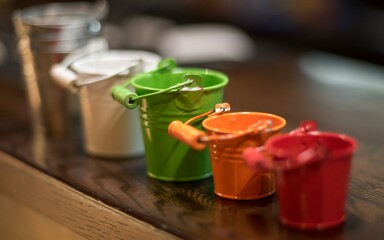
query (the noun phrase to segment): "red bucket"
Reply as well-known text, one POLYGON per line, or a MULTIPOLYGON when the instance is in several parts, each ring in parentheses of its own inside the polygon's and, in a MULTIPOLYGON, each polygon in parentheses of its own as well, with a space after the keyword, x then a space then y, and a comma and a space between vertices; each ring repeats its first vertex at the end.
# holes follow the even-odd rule
POLYGON ((296 228, 305 229, 320 230, 330 228, 338 225, 344 222, 345 218, 345 206, 347 195, 350 169, 352 157, 357 145, 356 141, 352 138, 343 134, 315 131, 305 133, 295 131, 295 134, 283 134, 269 138, 263 148, 248 148, 243 153, 243 157, 249 164, 255 168, 274 169, 277 175, 277 190, 279 205, 279 219, 283 224, 296 228))

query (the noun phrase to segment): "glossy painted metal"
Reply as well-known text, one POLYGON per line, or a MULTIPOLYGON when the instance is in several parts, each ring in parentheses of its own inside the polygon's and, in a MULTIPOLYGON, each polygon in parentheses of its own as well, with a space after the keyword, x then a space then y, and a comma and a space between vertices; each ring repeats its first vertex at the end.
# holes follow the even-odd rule
POLYGON ((53 64, 61 62, 67 55, 101 40, 105 40, 103 36, 103 21, 108 12, 108 6, 105 1, 98 1, 97 5, 84 2, 62 3, 52 3, 39 5, 15 11, 12 17, 18 42, 18 50, 21 58, 25 85, 27 90, 28 100, 31 116, 31 123, 34 133, 43 130, 47 136, 54 138, 65 138, 72 127, 72 120, 78 117, 78 113, 76 105, 72 104, 74 97, 67 92, 56 85, 52 80, 49 73, 50 69, 53 64))
MULTIPOLYGON (((171 137, 168 133, 168 126, 173 120, 185 121, 192 117, 208 111, 214 108, 217 103, 222 102, 224 93, 224 88, 228 82, 228 77, 224 74, 218 71, 208 69, 190 68, 179 68, 164 60, 159 65, 159 69, 151 72, 139 74, 133 77, 130 81, 135 90, 136 97, 127 91, 125 92, 139 103, 140 117, 145 149, 147 168, 147 174, 153 178, 168 181, 188 181, 206 178, 212 175, 211 167, 208 149, 201 151, 197 151, 171 137), (192 89, 189 82, 192 78, 193 82, 201 80, 202 88, 192 89), (162 66, 164 61, 170 65, 162 66), (176 89, 175 86, 181 86, 176 89)), ((121 88, 116 88, 111 92, 115 97, 125 100, 119 102, 124 104, 127 108, 131 108, 132 102, 126 98, 121 88), (116 96, 116 91, 121 95, 116 96)), ((197 121, 192 125, 197 128, 201 128, 201 121, 197 121)))
POLYGON ((277 189, 279 204, 279 218, 282 223, 291 227, 302 229, 315 230, 322 230, 337 226, 345 221, 345 208, 348 189, 349 177, 352 158, 357 146, 356 140, 344 134, 329 132, 323 132, 314 130, 306 131, 301 131, 299 127, 299 130, 295 130, 288 134, 284 134, 270 138, 266 143, 264 148, 252 149, 246 149, 243 155, 245 160, 258 171, 264 169, 271 170, 275 170, 277 175, 277 189))
POLYGON ((273 114, 253 112, 232 112, 214 116, 208 118, 203 121, 203 126, 209 136, 218 136, 217 140, 210 141, 209 144, 214 183, 214 191, 217 195, 225 198, 241 200, 258 199, 271 195, 275 192, 275 176, 273 172, 257 172, 250 168, 244 161, 242 157, 243 150, 248 147, 253 147, 262 146, 268 138, 280 132, 286 123, 285 119, 273 114), (265 127, 252 129, 254 124, 262 121, 271 121, 271 125, 266 128, 265 127), (233 136, 221 139, 220 136, 233 136))

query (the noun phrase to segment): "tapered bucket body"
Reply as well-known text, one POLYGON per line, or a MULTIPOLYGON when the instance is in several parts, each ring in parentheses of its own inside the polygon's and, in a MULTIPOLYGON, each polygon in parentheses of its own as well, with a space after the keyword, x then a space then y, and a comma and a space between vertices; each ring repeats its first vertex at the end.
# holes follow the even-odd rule
POLYGON ((84 141, 83 145, 87 154, 100 157, 109 158, 118 158, 135 157, 144 155, 144 146, 141 133, 138 109, 129 110, 114 101, 110 93, 112 88, 117 84, 121 84, 129 78, 140 72, 155 70, 162 57, 154 53, 145 51, 110 49, 91 53, 76 60, 68 67, 56 63, 52 68, 51 74, 57 83, 62 86, 78 93, 83 130, 84 141))
POLYGON ((214 116, 208 118, 203 121, 203 126, 209 136, 218 136, 218 140, 213 140, 209 142, 210 155, 213 172, 214 186, 214 191, 217 195, 225 198, 241 200, 259 199, 270 195, 275 192, 275 176, 273 171, 268 172, 256 171, 248 166, 243 160, 242 155, 244 148, 262 146, 269 137, 279 133, 286 123, 284 119, 275 115, 266 113, 250 112, 232 112, 214 116), (261 131, 249 132, 253 125, 261 121, 270 121, 269 131, 261 131), (225 136, 233 135, 238 137, 232 137, 228 139, 221 139, 220 135, 225 136), (241 133, 247 132, 246 135, 241 133))
MULTIPOLYGON (((219 103, 223 101, 224 88, 228 82, 227 76, 221 72, 208 69, 190 68, 173 68, 168 70, 151 72, 140 74, 133 78, 131 82, 138 96, 145 95, 153 93, 154 95, 142 98, 139 105, 140 118, 144 142, 147 167, 147 172, 149 176, 157 179, 168 181, 186 181, 202 179, 212 175, 208 148, 198 152, 168 135, 168 125, 174 120, 185 121, 193 117, 211 110, 219 103), (200 76, 202 80, 202 91, 175 91, 159 93, 160 91, 184 82, 186 74, 195 74, 200 76)), ((197 121, 192 125, 201 130, 201 121, 197 121)))
POLYGON ((31 123, 33 132, 37 134, 43 132, 47 137, 56 138, 63 138, 73 131, 73 120, 78 118, 78 110, 75 103, 75 96, 57 86, 51 79, 49 72, 52 65, 60 62, 70 54, 85 48, 96 51, 103 49, 108 45, 103 35, 103 21, 108 11, 108 7, 105 1, 99 1, 95 4, 84 2, 52 3, 39 5, 15 11, 12 17, 18 42, 18 49, 22 66, 28 100, 31 116, 31 123))
MULTIPOLYGON (((282 223, 291 227, 310 230, 320 230, 330 228, 339 225, 345 221, 345 207, 348 190, 349 177, 352 157, 357 145, 354 139, 343 134, 315 131, 310 133, 300 134, 286 134, 274 137, 268 140, 265 146, 265 151, 272 157, 266 165, 270 169, 274 169, 277 173, 277 190, 279 205, 279 218, 282 223)), ((256 158, 258 153, 249 151, 244 155, 246 160, 251 161, 256 158)))

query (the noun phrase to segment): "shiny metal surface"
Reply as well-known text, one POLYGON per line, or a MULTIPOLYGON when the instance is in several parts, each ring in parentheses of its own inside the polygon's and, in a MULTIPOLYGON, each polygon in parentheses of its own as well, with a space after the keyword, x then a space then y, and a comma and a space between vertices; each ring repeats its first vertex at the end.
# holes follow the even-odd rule
POLYGON ((75 97, 55 84, 52 80, 49 74, 49 70, 54 63, 60 62, 69 54, 99 39, 103 35, 102 28, 102 20, 108 10, 105 1, 101 1, 96 4, 84 3, 56 3, 41 5, 16 11, 13 14, 13 20, 14 26, 18 39, 18 48, 22 64, 23 74, 29 102, 31 115, 31 122, 34 133, 43 131, 47 136, 55 138, 60 138, 66 135, 71 124, 72 119, 77 117, 78 113, 77 107, 75 103, 75 97))

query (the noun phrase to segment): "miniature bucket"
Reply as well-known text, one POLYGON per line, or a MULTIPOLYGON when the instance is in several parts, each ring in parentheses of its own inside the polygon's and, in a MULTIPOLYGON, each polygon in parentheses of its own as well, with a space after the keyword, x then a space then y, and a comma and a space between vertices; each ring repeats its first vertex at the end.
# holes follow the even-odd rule
POLYGON ((84 48, 89 48, 95 51, 102 49, 108 45, 104 35, 104 22, 108 13, 108 5, 106 0, 98 0, 93 3, 87 2, 55 2, 37 5, 14 11, 12 17, 18 44, 18 52, 20 56, 21 63, 31 117, 32 130, 34 134, 44 133, 47 137, 61 139, 70 135, 74 119, 78 117, 77 106, 71 103, 75 100, 70 93, 59 87, 53 82, 49 72, 52 65, 60 62, 69 55, 84 48))
POLYGON ((203 148, 205 144, 209 142, 210 155, 213 172, 214 188, 215 194, 221 197, 231 199, 244 200, 259 199, 270 195, 275 192, 275 177, 273 172, 257 172, 250 168, 244 161, 242 157, 242 152, 245 148, 261 146, 269 137, 279 133, 286 123, 284 119, 278 116, 266 113, 252 112, 233 112, 213 115, 203 120, 202 124, 207 133, 195 129, 194 131, 192 127, 179 122, 173 122, 168 129, 171 135, 184 142, 199 149, 203 148))
MULTIPOLYGON (((140 111, 141 128, 143 135, 148 175, 153 178, 166 181, 187 181, 203 179, 212 175, 208 149, 201 151, 197 151, 169 136, 167 130, 170 123, 174 120, 185 121, 192 117, 211 110, 216 104, 222 101, 224 92, 224 88, 228 82, 228 77, 221 72, 208 69, 190 68, 178 68, 173 60, 166 59, 161 62, 158 69, 154 71, 137 75, 134 77, 123 86, 118 86, 113 89, 112 95, 115 99, 128 108, 132 109, 139 105, 140 111), (131 83, 137 93, 131 92, 125 88, 131 83), (196 85, 198 81, 198 87, 191 87, 196 85)), ((193 125, 197 128, 201 128, 201 122, 197 122, 193 125)))
POLYGON ((330 228, 338 225, 344 222, 345 218, 345 208, 350 169, 352 157, 357 145, 356 141, 352 138, 343 134, 327 132, 313 131, 304 132, 300 131, 295 131, 294 133, 281 135, 270 138, 266 143, 264 149, 260 148, 249 148, 244 151, 244 159, 259 172, 262 169, 275 170, 277 173, 277 191, 279 203, 279 218, 282 223, 291 227, 302 229, 315 230, 320 230, 330 228))
POLYGON ((130 111, 115 102, 110 94, 112 87, 117 84, 124 82, 128 78, 142 71, 149 71, 155 69, 160 61, 161 57, 151 52, 130 50, 105 50, 97 52, 90 53, 75 60, 68 66, 63 63, 55 64, 51 70, 51 74, 56 83, 73 92, 78 93, 81 110, 82 121, 84 136, 84 147, 87 154, 100 157, 111 158, 135 157, 144 155, 144 147, 140 127, 140 123, 137 110, 130 111))

